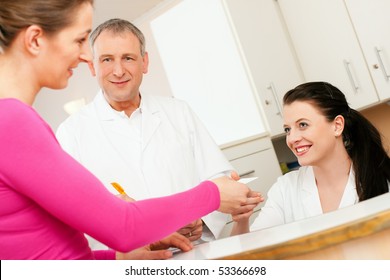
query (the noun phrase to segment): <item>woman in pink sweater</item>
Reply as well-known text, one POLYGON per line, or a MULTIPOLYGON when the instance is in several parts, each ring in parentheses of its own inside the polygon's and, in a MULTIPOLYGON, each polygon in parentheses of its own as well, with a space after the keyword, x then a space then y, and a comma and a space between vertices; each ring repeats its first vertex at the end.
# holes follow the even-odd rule
POLYGON ((92 59, 87 40, 92 24, 92 10, 93 0, 2 0, 0 7, 0 259, 115 259, 117 251, 126 252, 163 238, 181 227, 214 210, 230 213, 246 212, 259 201, 259 197, 251 197, 250 190, 244 185, 227 178, 220 178, 202 183, 191 190, 168 197, 128 203, 112 195, 96 178, 61 149, 52 131, 31 106, 37 94, 42 87, 57 89, 64 88, 75 67, 81 62, 88 62, 92 59), (104 243, 115 250, 92 252, 88 245, 84 232, 104 243), (151 230, 159 227, 158 232, 151 230))

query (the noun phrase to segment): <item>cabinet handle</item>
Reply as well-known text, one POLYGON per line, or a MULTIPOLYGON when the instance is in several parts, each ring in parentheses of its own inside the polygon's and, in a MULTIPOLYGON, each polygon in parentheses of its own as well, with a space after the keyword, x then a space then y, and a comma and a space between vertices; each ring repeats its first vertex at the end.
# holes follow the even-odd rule
POLYGON ((345 60, 344 61, 344 65, 346 69, 348 75, 352 86, 355 92, 356 93, 357 93, 359 88, 358 84, 355 80, 352 73, 351 68, 351 63, 349 61, 345 60))
POLYGON ((348 73, 349 80, 351 83, 352 87, 355 92, 356 93, 357 93, 359 88, 358 84, 355 80, 352 74, 351 67, 351 63, 349 61, 345 60, 344 61, 345 70, 347 70, 347 75, 348 73))
POLYGON ((388 73, 382 58, 382 50, 377 47, 375 47, 375 49, 377 57, 378 60, 383 73, 386 81, 389 81, 390 75, 388 73))
MULTIPOLYGON (((272 92, 273 96, 277 106, 278 112, 277 114, 283 117, 282 111, 282 107, 279 101, 279 100, 274 84, 271 82, 267 88, 269 90, 272 92)), ((266 101, 266 105, 270 104, 268 103, 270 102, 266 101)))
POLYGON ((239 177, 243 177, 249 175, 256 172, 254 171, 256 170, 252 170, 239 174, 239 177))

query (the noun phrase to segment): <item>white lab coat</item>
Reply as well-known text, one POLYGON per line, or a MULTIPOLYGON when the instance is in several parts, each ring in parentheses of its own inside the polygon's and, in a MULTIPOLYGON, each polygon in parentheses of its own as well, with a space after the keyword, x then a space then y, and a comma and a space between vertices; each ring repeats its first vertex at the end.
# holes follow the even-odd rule
MULTIPOLYGON (((201 181, 211 178, 222 173, 229 174, 233 169, 217 145, 186 103, 175 98, 143 95, 138 113, 141 118, 138 130, 130 127, 128 118, 119 114, 111 108, 100 91, 93 101, 77 113, 71 116, 60 125, 57 131, 57 138, 64 149, 99 178, 111 192, 117 194, 115 190, 109 183, 117 182, 123 186, 127 194, 136 200, 173 194, 193 187, 201 181)), ((215 237, 219 235, 228 220, 228 215, 218 212, 214 212, 202 218, 215 237)))
MULTIPOLYGON (((272 186, 268 192, 268 197, 266 203, 251 226, 250 230, 253 231, 292 222, 319 215, 323 213, 315 180, 313 169, 311 166, 308 166, 299 168, 299 170, 290 172, 278 178, 276 183, 272 186)), ((356 204, 359 200, 355 183, 355 175, 351 167, 348 180, 338 209, 356 204)))

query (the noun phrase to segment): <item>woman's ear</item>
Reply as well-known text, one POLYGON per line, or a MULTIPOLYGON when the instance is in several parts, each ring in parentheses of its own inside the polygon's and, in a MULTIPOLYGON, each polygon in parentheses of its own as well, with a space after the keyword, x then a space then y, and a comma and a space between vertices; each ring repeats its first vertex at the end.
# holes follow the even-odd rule
POLYGON ((335 135, 336 137, 341 135, 344 129, 345 121, 344 117, 341 115, 339 115, 335 117, 334 122, 334 127, 335 135))
POLYGON ((24 45, 27 50, 32 54, 35 55, 39 54, 40 50, 42 49, 42 45, 43 41, 42 39, 44 34, 42 28, 36 25, 30 25, 24 32, 24 45))

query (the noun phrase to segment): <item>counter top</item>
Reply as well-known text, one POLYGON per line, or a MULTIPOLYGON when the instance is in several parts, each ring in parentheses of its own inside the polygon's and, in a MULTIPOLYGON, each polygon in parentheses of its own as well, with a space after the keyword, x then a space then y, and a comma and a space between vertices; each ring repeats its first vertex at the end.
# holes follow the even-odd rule
MULTIPOLYGON (((284 259, 295 258, 300 255, 309 254, 312 252, 317 252, 324 249, 353 240, 357 240, 386 231, 390 231, 390 192, 382 195, 339 210, 303 220, 283 225, 249 233, 217 240, 211 242, 198 245, 191 251, 184 253, 178 253, 174 255, 173 259, 187 260, 200 259, 284 259)), ((363 251, 360 258, 366 258, 363 251)))

